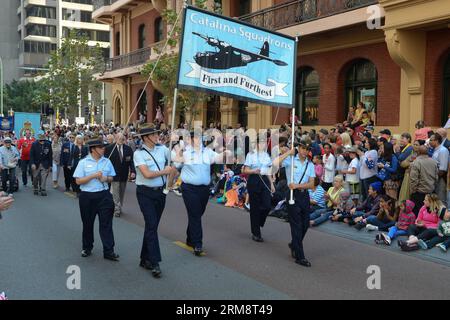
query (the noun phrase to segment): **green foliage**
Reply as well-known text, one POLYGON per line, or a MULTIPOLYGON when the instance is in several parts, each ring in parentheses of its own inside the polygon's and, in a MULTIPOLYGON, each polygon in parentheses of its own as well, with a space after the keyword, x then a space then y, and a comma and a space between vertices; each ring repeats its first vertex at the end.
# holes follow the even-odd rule
POLYGON ((40 112, 40 102, 39 98, 42 94, 41 93, 44 89, 43 85, 39 82, 29 81, 17 81, 15 80, 11 83, 5 85, 4 95, 4 99, 5 107, 4 113, 11 108, 16 112, 40 112))
POLYGON ((59 49, 52 53, 47 66, 48 72, 44 74, 41 81, 47 90, 42 91, 38 99, 42 101, 50 102, 54 108, 62 108, 67 107, 69 114, 77 114, 79 102, 79 98, 80 78, 83 105, 87 105, 87 101, 88 91, 98 92, 102 83, 94 79, 94 74, 104 72, 104 61, 100 46, 92 47, 88 45, 88 39, 86 36, 79 34, 75 30, 71 30, 68 36, 64 38, 59 49))
MULTIPOLYGON (((158 84, 158 88, 164 96, 164 103, 167 105, 172 103, 173 93, 176 87, 176 83, 178 72, 179 54, 169 54, 160 50, 159 53, 161 57, 157 65, 155 61, 150 62, 144 66, 141 72, 146 77, 151 75, 151 79, 158 84), (154 70, 152 75, 152 70, 154 70)), ((193 118, 199 113, 195 106, 199 103, 207 101, 210 97, 208 95, 191 90, 178 90, 177 111, 191 114, 190 123, 191 125, 193 118)), ((176 24, 178 13, 174 10, 165 10, 162 14, 162 18, 170 28, 168 43, 168 47, 171 49, 175 48, 180 42, 181 36, 181 24, 179 20, 176 24)), ((207 9, 206 4, 207 0, 195 0, 195 6, 201 9, 207 9)), ((218 8, 216 5, 214 9, 218 8)))

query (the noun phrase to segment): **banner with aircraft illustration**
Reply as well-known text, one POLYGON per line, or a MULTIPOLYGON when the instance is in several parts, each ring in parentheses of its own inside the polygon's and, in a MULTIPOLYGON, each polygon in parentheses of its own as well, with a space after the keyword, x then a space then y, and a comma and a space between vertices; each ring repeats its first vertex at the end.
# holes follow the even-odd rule
POLYGON ((180 52, 178 80, 178 88, 199 90, 209 93, 272 106, 292 108, 295 106, 295 78, 297 47, 296 39, 291 37, 250 25, 240 21, 188 6, 185 11, 182 42, 180 52))

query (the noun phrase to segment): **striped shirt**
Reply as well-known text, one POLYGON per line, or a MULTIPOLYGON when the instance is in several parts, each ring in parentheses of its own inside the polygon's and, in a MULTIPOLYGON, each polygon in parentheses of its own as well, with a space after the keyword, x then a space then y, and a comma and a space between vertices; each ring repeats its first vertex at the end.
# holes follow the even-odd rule
POLYGON ((318 206, 322 208, 326 208, 325 195, 325 191, 319 184, 316 189, 315 191, 309 190, 308 189, 309 193, 310 199, 316 202, 318 206))

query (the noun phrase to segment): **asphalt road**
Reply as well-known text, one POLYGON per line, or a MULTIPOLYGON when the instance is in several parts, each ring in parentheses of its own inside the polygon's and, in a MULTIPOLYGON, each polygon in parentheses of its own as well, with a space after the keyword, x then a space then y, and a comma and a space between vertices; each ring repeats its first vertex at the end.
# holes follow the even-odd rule
POLYGON ((310 230, 305 241, 305 250, 314 267, 304 268, 293 263, 287 245, 290 239, 289 224, 270 217, 263 231, 264 243, 253 242, 250 237, 249 214, 242 210, 225 208, 211 202, 203 219, 204 231, 204 245, 207 255, 200 259, 178 244, 184 241, 187 218, 182 199, 170 193, 160 226, 160 235, 163 260, 161 264, 163 275, 161 279, 153 279, 149 272, 138 267, 140 249, 143 232, 143 221, 134 193, 134 185, 129 185, 126 196, 123 217, 114 220, 116 250, 121 256, 121 262, 115 263, 103 259, 100 241, 97 230, 94 255, 86 259, 80 257, 81 243, 81 224, 77 200, 59 190, 49 189, 49 197, 34 196, 30 188, 22 188, 15 196, 16 201, 13 208, 3 214, 4 219, 0 221, 0 292, 5 291, 10 299, 180 299, 184 300, 213 299, 389 299, 450 299, 450 258, 443 253, 438 259, 430 259, 425 255, 407 255, 394 248, 386 249, 347 234, 332 233, 325 228, 310 230), (367 286, 367 268, 374 265, 380 268, 381 290, 369 290, 367 286), (81 289, 69 290, 66 285, 70 274, 65 273, 70 265, 81 269, 81 289))

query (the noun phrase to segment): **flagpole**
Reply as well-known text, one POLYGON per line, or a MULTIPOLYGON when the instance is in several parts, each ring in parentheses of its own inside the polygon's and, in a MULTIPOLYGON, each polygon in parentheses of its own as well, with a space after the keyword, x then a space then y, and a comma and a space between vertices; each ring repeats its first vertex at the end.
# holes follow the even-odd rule
MULTIPOLYGON (((296 147, 294 146, 295 140, 295 108, 292 108, 292 120, 291 118, 292 123, 291 142, 291 147, 292 149, 296 147)), ((291 183, 294 183, 294 162, 295 152, 294 155, 291 156, 291 166, 290 179, 291 183)), ((291 189, 290 192, 290 197, 289 204, 291 205, 295 204, 294 195, 294 190, 291 189)))
MULTIPOLYGON (((171 155, 173 143, 172 138, 172 133, 175 132, 175 121, 177 102, 178 90, 177 86, 174 90, 173 103, 172 111, 171 128, 170 133, 169 152, 169 156, 168 163, 170 166, 171 162, 171 155)), ((169 178, 170 176, 167 177, 166 185, 164 191, 165 195, 169 193, 169 178)))

